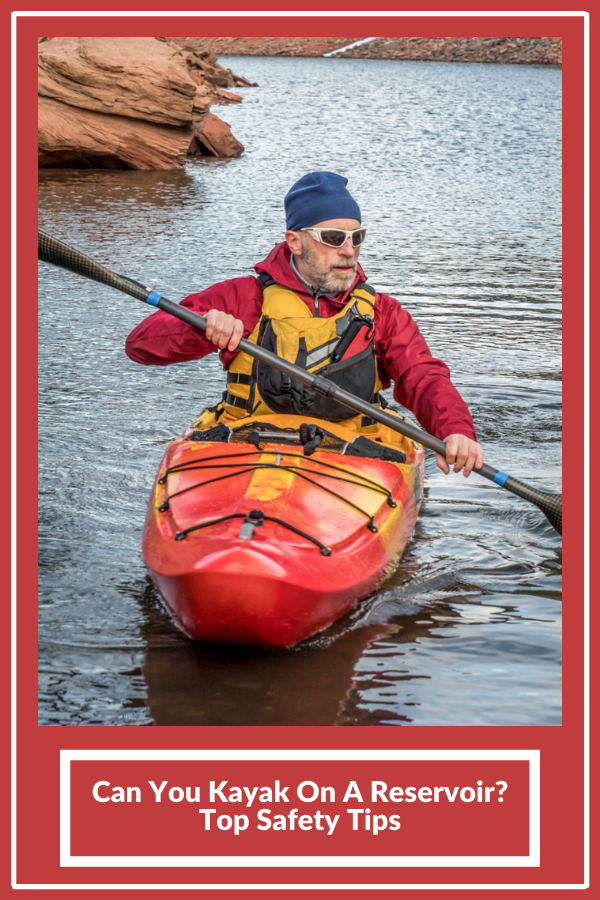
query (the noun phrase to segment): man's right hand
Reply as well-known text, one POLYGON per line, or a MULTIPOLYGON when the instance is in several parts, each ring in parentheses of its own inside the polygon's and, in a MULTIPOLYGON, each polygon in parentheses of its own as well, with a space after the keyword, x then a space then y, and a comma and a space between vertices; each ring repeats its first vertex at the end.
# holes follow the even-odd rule
POLYGON ((451 434, 444 438, 446 445, 446 457, 436 453, 437 466, 447 475, 452 464, 454 472, 459 472, 464 467, 463 473, 465 477, 469 476, 474 468, 478 469, 483 465, 484 457, 484 451, 479 443, 461 434, 451 434))
POLYGON ((243 335, 244 326, 242 321, 220 310, 212 309, 206 313, 207 326, 206 336, 210 341, 222 350, 227 349, 232 352, 237 349, 239 342, 243 335))

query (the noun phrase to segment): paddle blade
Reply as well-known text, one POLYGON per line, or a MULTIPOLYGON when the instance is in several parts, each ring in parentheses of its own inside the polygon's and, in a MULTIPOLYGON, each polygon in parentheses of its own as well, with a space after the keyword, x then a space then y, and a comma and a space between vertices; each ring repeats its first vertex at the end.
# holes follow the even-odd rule
POLYGON ((550 523, 558 533, 562 535, 562 494, 543 490, 531 486, 521 481, 513 476, 509 476, 503 485, 505 489, 537 506, 544 514, 550 523))
POLYGON ((112 272, 83 253, 63 242, 43 232, 38 229, 38 259, 66 269, 80 275, 107 285, 145 302, 150 291, 138 283, 112 272))

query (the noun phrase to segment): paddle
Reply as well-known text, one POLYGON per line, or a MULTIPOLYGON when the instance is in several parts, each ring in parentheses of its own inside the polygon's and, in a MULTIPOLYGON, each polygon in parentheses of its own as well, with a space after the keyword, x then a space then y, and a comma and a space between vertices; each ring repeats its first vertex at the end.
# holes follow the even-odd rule
MULTIPOLYGON (((38 258, 119 290, 141 301, 154 306, 201 330, 206 332, 206 319, 133 280, 115 273, 63 242, 43 232, 38 230, 38 258)), ((308 386, 321 395, 332 398, 356 412, 361 413, 381 423, 441 455, 446 456, 446 444, 403 419, 402 420, 339 388, 334 383, 319 375, 312 375, 307 371, 242 338, 239 344, 239 349, 308 386)), ((533 504, 541 510, 555 529, 562 535, 562 495, 530 486, 513 476, 498 470, 484 463, 481 468, 473 470, 478 474, 533 504)))

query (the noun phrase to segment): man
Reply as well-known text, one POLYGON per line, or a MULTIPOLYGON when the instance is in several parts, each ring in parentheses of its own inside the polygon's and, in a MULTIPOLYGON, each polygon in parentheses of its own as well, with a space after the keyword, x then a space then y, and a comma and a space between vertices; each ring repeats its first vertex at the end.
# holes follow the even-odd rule
MULTIPOLYGON (((446 364, 433 358, 412 317, 392 297, 372 291, 357 260, 367 230, 361 227, 361 210, 346 188, 347 179, 330 172, 316 172, 303 176, 285 196, 286 224, 285 242, 276 245, 265 261, 254 266, 258 277, 234 278, 183 299, 181 305, 207 317, 206 335, 160 310, 139 324, 127 339, 126 352, 131 359, 142 364, 164 365, 201 358, 218 348, 230 382, 236 385, 225 396, 226 408, 243 416, 257 409, 279 411, 279 395, 284 403, 286 386, 280 383, 272 395, 259 388, 257 405, 252 406, 256 385, 249 387, 251 375, 244 375, 243 356, 237 349, 241 337, 262 343, 260 323, 269 318, 308 327, 329 328, 329 335, 345 335, 352 321, 356 338, 344 357, 348 376, 368 354, 368 338, 374 347, 373 366, 377 387, 388 388, 393 381, 395 400, 412 411, 426 430, 447 443, 446 457, 437 454, 437 466, 448 475, 450 467, 466 476, 483 464, 483 448, 478 444, 469 410, 451 382, 446 364), (276 290, 276 300, 267 305, 268 290, 276 290), (272 309, 284 309, 284 314, 271 316, 272 309)), ((322 373, 331 378, 331 365, 337 358, 331 354, 322 373)), ((311 354, 304 354, 305 366, 310 369, 311 354)), ((320 346, 331 347, 334 354, 337 339, 320 346)))

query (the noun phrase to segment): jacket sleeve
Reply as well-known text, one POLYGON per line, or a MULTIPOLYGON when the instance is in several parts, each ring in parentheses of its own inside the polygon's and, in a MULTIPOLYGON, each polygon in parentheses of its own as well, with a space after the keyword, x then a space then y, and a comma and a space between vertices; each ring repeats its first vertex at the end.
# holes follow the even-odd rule
POLYGON ((379 370, 385 387, 394 381, 394 397, 398 403, 411 411, 425 430, 442 440, 451 434, 462 434, 472 439, 477 440, 469 409, 452 383, 448 367, 440 360, 432 356, 426 342, 412 317, 395 299, 383 294, 377 294, 376 343, 379 370))
MULTIPOLYGON (((125 352, 133 361, 146 365, 163 365, 200 359, 218 349, 212 342, 208 341, 203 332, 161 310, 157 310, 139 323, 127 338, 125 352)), ((202 315, 214 307, 242 320, 244 324, 244 337, 249 336, 260 316, 262 292, 256 278, 249 276, 219 283, 200 293, 188 295, 180 305, 202 315)), ((221 350, 220 357, 225 367, 237 354, 221 350)))

